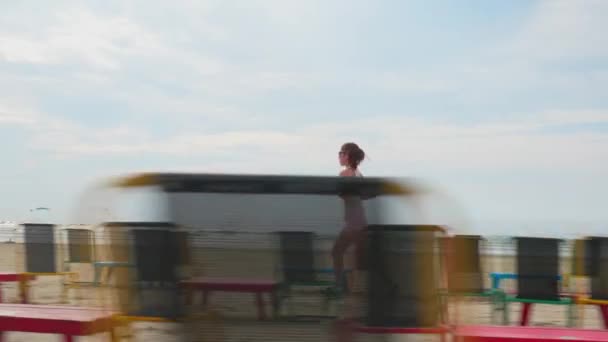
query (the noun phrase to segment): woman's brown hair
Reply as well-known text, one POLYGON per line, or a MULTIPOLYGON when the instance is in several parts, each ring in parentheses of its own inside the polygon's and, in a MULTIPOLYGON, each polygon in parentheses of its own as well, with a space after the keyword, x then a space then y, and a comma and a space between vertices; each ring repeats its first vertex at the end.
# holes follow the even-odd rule
POLYGON ((344 143, 341 148, 341 152, 345 153, 348 158, 349 167, 353 169, 357 169, 358 165, 364 160, 365 156, 365 152, 356 144, 352 142, 344 143))

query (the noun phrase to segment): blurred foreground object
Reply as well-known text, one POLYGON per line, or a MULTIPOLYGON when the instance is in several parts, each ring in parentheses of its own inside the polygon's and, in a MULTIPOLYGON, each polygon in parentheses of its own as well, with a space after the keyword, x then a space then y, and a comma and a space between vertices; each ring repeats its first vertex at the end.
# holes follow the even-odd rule
MULTIPOLYGON (((108 234, 112 260, 128 266, 116 270, 113 298, 126 319, 143 320, 175 321, 184 323, 184 336, 188 341, 197 340, 200 332, 195 318, 204 314, 210 292, 255 292, 263 284, 277 284, 269 288, 275 320, 282 317, 282 301, 290 298, 293 286, 304 285, 325 286, 325 282, 314 282, 313 274, 328 267, 320 267, 311 259, 304 264, 298 261, 295 269, 289 266, 288 251, 276 254, 275 267, 279 272, 267 277, 241 275, 239 271, 222 266, 223 260, 205 258, 204 254, 209 248, 219 250, 223 248, 221 243, 204 239, 204 231, 242 231, 269 234, 292 232, 314 233, 325 236, 335 234, 343 227, 343 210, 341 196, 348 195, 366 197, 366 215, 370 224, 386 227, 399 221, 406 223, 398 215, 403 213, 403 204, 393 204, 393 214, 387 203, 418 193, 416 186, 381 178, 364 178, 292 176, 183 174, 141 174, 112 181, 109 185, 127 192, 131 189, 145 188, 162 194, 161 208, 150 208, 166 215, 157 221, 127 219, 101 223, 108 234), (193 290, 202 291, 204 306, 192 305, 193 290), (217 277, 205 275, 211 269, 232 275, 228 277, 217 277)), ((427 251, 416 256, 416 262, 410 263, 413 272, 423 271, 431 260, 425 257, 427 251)), ((241 263, 246 263, 249 268, 261 268, 250 249, 243 249, 241 263)), ((263 291, 256 294, 259 319, 265 319, 263 291)), ((439 275, 424 271, 415 278, 436 280, 439 275)), ((433 300, 433 298, 412 298, 410 304, 422 305, 420 301, 433 300)), ((425 237, 417 232, 415 240, 429 246, 425 237)), ((331 260, 327 258, 318 262, 327 264, 331 260)), ((427 320, 432 323, 434 319, 429 314, 427 320)), ((431 310, 437 310, 437 304, 433 304, 431 310)), ((381 285, 375 282, 374 289, 381 285)))
POLYGON ((446 272, 444 255, 440 243, 446 239, 444 227, 435 225, 410 225, 385 224, 368 226, 367 254, 367 308, 357 316, 339 320, 335 326, 335 342, 356 341, 356 335, 404 335, 438 335, 443 342, 449 332, 446 303, 442 300, 445 287, 446 272))

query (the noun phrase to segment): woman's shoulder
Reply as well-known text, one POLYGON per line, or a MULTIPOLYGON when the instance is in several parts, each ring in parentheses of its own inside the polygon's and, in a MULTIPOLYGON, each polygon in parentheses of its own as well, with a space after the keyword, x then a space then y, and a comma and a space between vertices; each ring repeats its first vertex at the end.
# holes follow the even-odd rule
POLYGON ((346 168, 340 172, 340 176, 343 176, 350 177, 355 175, 355 171, 350 168, 346 168))
POLYGON ((357 170, 349 168, 346 168, 340 172, 340 176, 351 177, 362 177, 362 174, 357 170))

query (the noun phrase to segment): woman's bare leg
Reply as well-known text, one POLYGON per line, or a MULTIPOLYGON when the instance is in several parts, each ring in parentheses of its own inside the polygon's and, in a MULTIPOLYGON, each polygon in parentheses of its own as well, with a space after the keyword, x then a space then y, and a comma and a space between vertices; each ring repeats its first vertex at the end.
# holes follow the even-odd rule
POLYGON ((333 265, 334 272, 336 284, 340 287, 342 286, 344 266, 344 255, 346 251, 350 245, 353 241, 353 233, 346 230, 342 230, 334 244, 332 251, 333 265))

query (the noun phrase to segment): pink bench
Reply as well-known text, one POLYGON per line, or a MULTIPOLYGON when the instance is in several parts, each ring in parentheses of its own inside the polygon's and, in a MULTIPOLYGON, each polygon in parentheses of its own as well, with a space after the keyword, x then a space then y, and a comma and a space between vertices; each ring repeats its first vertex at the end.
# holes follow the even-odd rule
POLYGON ((64 335, 66 342, 72 342, 74 336, 82 336, 105 332, 109 333, 113 342, 115 340, 114 329, 116 322, 114 318, 114 313, 107 310, 80 307, 58 306, 38 305, 16 304, 0 304, 0 342, 2 339, 3 332, 10 331, 56 334, 64 335))
POLYGON ((557 327, 539 327, 517 326, 461 326, 454 329, 453 336, 455 342, 516 342, 564 341, 567 340, 583 342, 593 342, 608 341, 608 331, 604 330, 577 329, 557 327))
POLYGON ((214 291, 229 292, 247 292, 255 294, 255 299, 258 312, 258 318, 262 320, 266 319, 263 296, 264 292, 270 295, 275 318, 278 314, 278 292, 280 283, 274 280, 262 279, 217 278, 200 277, 182 281, 181 285, 186 289, 187 297, 187 301, 191 304, 193 292, 198 291, 202 292, 203 298, 203 305, 207 305, 210 293, 214 291))

